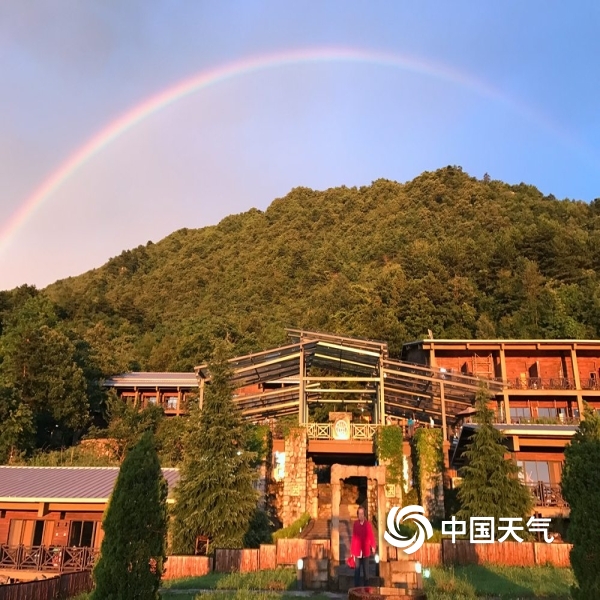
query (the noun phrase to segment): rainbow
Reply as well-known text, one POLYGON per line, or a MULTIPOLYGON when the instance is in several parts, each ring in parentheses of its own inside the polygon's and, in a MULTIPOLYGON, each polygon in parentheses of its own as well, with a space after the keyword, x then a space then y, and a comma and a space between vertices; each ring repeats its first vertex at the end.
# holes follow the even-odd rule
POLYGON ((395 68, 428 76, 464 87, 480 95, 505 104, 548 128, 547 122, 500 91, 466 74, 448 67, 412 57, 367 50, 340 48, 319 48, 298 50, 261 55, 232 62, 198 73, 154 95, 122 114, 88 140, 68 157, 56 170, 47 177, 19 207, 0 230, 0 255, 4 252, 17 233, 44 203, 76 172, 101 151, 126 132, 157 112, 190 95, 211 86, 243 75, 247 75, 266 70, 308 63, 329 62, 343 62, 364 63, 395 68))

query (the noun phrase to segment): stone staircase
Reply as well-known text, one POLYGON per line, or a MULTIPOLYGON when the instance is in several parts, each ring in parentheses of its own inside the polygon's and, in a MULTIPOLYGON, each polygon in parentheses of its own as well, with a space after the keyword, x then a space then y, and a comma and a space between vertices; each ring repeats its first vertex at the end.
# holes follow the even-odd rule
POLYGON ((328 519, 318 518, 320 519, 312 519, 300 534, 301 538, 310 540, 317 539, 330 539, 330 520, 328 519))

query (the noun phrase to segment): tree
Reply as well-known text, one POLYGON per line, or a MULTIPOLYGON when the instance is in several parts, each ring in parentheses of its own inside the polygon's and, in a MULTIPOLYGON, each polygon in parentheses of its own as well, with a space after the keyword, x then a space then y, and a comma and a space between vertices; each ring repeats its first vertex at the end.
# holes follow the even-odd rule
POLYGON ((500 518, 518 518, 527 519, 533 507, 533 499, 528 489, 519 482, 519 469, 514 460, 504 457, 507 451, 502 442, 503 438, 501 434, 494 426, 494 412, 489 406, 488 392, 482 388, 478 393, 476 401, 478 427, 472 437, 464 453, 467 463, 463 468, 461 474, 463 479, 458 491, 458 499, 461 507, 458 513, 460 519, 467 520, 471 517, 495 517, 496 527, 500 518))
POLYGON ((51 445, 57 447, 73 439, 73 434, 80 432, 89 423, 89 411, 88 392, 91 388, 79 363, 77 350, 70 338, 57 327, 57 317, 48 299, 37 296, 27 300, 7 321, 0 343, 0 382, 6 387, 14 389, 23 403, 27 404, 33 414, 36 431, 37 446, 51 445))
POLYGON ((94 570, 95 589, 92 596, 93 600, 158 600, 158 591, 166 554, 167 508, 167 485, 160 468, 152 433, 148 431, 125 457, 103 520, 104 537, 101 548, 101 556, 94 570))
POLYGON ((11 388, 0 387, 0 462, 10 464, 14 458, 28 451, 33 447, 35 431, 32 412, 28 405, 20 401, 15 390, 11 388))
POLYGON ((184 456, 180 480, 175 490, 173 533, 174 549, 176 553, 193 554, 197 536, 202 535, 209 538, 213 547, 241 547, 257 504, 257 495, 253 488, 255 473, 251 465, 253 457, 246 449, 246 428, 237 409, 233 403, 229 369, 225 357, 225 348, 221 345, 216 350, 209 368, 212 379, 205 389, 203 410, 193 406, 188 421, 188 430, 184 440, 184 456))
POLYGON ((600 598, 600 415, 586 407, 585 416, 570 444, 565 450, 565 460, 561 482, 563 494, 570 507, 569 541, 573 544, 570 557, 577 585, 572 591, 572 595, 575 600, 587 600, 593 598, 600 598))

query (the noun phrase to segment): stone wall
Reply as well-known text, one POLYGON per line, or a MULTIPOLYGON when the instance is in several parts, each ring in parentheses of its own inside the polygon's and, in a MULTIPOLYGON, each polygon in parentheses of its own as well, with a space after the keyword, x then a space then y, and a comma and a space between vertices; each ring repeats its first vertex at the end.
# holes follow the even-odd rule
POLYGON ((306 430, 300 427, 291 429, 284 442, 285 458, 285 475, 283 489, 283 500, 282 519, 284 528, 291 524, 307 511, 307 443, 306 430))
POLYGON ((319 507, 318 484, 317 469, 313 460, 311 458, 307 459, 306 478, 306 497, 307 511, 313 519, 318 518, 319 507))

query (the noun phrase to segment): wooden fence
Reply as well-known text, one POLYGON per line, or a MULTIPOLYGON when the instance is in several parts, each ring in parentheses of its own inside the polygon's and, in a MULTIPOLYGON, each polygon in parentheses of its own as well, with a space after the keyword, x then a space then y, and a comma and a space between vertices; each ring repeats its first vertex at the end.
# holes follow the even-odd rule
POLYGON ((47 579, 15 584, 0 585, 0 600, 65 600, 73 597, 79 594, 88 592, 92 590, 93 584, 92 576, 90 571, 85 571, 65 574, 47 579))
MULTIPOLYGON (((473 544, 466 540, 459 540, 454 544, 449 540, 444 540, 440 543, 425 544, 410 557, 428 566, 451 565, 489 564, 508 566, 540 566, 548 564, 558 567, 570 567, 570 562, 569 556, 572 545, 562 543, 508 542, 489 544, 473 544)), ((388 548, 388 560, 396 560, 398 550, 394 548, 388 548)))
POLYGON ((329 539, 319 540, 293 539, 280 539, 274 544, 261 545, 259 549, 215 549, 214 560, 214 571, 219 572, 249 572, 267 569, 271 569, 282 566, 296 565, 299 558, 329 558, 330 543, 329 539))
POLYGON ((212 571, 212 558, 205 556, 169 556, 165 564, 165 568, 162 579, 165 580, 206 575, 212 571))

